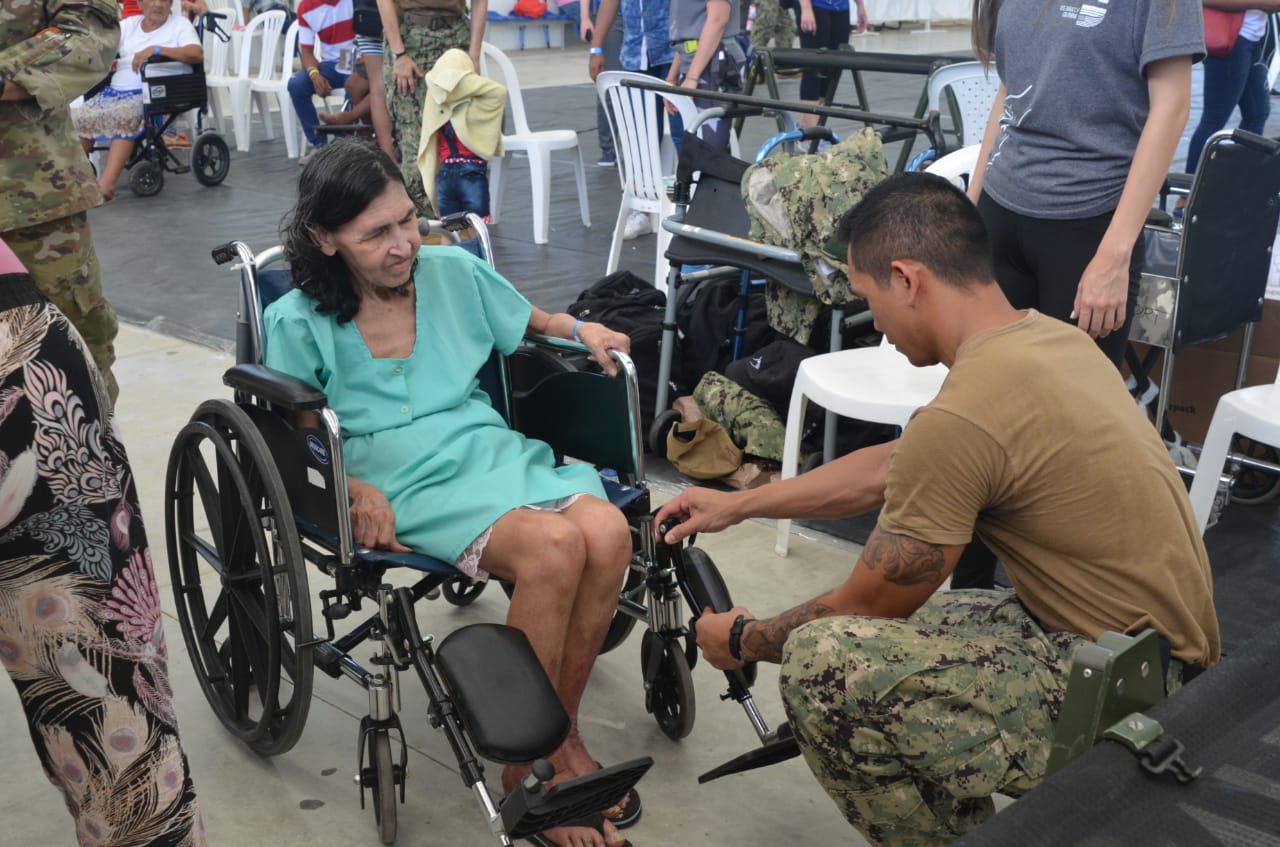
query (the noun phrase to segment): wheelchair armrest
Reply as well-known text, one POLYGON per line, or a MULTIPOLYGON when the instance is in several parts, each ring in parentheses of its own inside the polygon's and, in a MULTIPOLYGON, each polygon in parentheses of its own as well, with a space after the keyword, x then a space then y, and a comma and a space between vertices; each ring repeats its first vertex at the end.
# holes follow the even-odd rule
POLYGON ((327 406, 327 397, 323 392, 298 379, 258 364, 245 363, 237 365, 227 370, 223 377, 224 384, 238 391, 243 391, 281 407, 293 411, 317 410, 327 406))
POLYGON ((586 354, 591 353, 585 345, 576 341, 541 335, 531 334, 526 334, 525 341, 539 346, 571 352, 586 354))
POLYGON ((1188 194, 1192 186, 1194 178, 1194 174, 1178 173, 1171 173, 1167 175, 1160 194, 1188 194))

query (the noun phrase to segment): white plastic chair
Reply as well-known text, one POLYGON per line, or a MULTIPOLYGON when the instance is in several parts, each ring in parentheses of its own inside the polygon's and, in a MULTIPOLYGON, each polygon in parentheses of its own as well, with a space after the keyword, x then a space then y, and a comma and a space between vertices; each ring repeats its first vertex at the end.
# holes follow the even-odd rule
MULTIPOLYGON (((297 158, 300 153, 300 128, 291 98, 288 91, 288 86, 293 70, 293 60, 296 54, 298 38, 298 24, 296 20, 286 30, 282 50, 266 53, 267 44, 265 39, 259 72, 250 85, 250 91, 255 95, 274 95, 279 109, 288 158, 297 158)), ((272 138, 270 114, 266 109, 260 107, 268 138, 272 138)))
MULTIPOLYGON (((658 140, 658 129, 666 119, 665 103, 651 92, 622 85, 625 80, 653 80, 646 74, 621 71, 602 72, 596 79, 596 88, 613 130, 622 194, 605 273, 613 273, 618 265, 627 218, 633 210, 656 216, 659 222, 675 209, 665 190, 664 177, 674 173, 674 157, 669 133, 664 133, 662 145, 658 140)), ((659 225, 654 227, 657 236, 654 281, 662 281, 667 277, 665 253, 672 235, 659 225)), ((697 114, 689 97, 674 97, 672 101, 692 114, 697 114)))
POLYGON ((576 131, 570 130, 531 131, 527 121, 519 81, 511 61, 501 50, 486 42, 482 52, 481 73, 504 84, 508 91, 507 104, 515 131, 513 135, 503 135, 504 156, 491 162, 490 207, 493 222, 498 223, 505 184, 505 170, 512 154, 525 155, 529 162, 533 204, 533 232, 535 244, 546 244, 549 239, 550 167, 552 150, 571 150, 581 216, 584 227, 591 227, 584 169, 576 131), (496 66, 499 75, 494 75, 492 66, 496 66))
POLYGON ((975 143, 947 154, 933 162, 926 168, 926 172, 936 174, 947 179, 962 190, 966 190, 970 180, 978 165, 978 159, 981 143, 975 143))
MULTIPOLYGON (((229 107, 236 100, 232 89, 242 84, 235 73, 234 50, 235 38, 225 41, 206 30, 203 44, 205 56, 206 86, 210 93, 209 102, 212 116, 220 132, 225 132, 221 99, 217 94, 220 89, 228 92, 229 107)), ((229 17, 219 22, 219 28, 229 33, 235 32, 235 27, 243 27, 242 8, 236 0, 213 0, 207 4, 211 11, 225 13, 229 17)), ((238 149, 247 150, 247 146, 241 146, 242 142, 247 145, 247 129, 236 124, 235 132, 238 149)), ((236 111, 231 107, 231 114, 234 122, 236 111)))
MULTIPOLYGON (((812 400, 828 411, 826 426, 835 426, 834 415, 904 428, 914 411, 934 400, 949 370, 940 364, 922 368, 915 367, 885 337, 879 347, 850 349, 809 357, 800 363, 786 421, 782 468, 783 480, 797 475, 800 441, 808 402, 812 400)), ((775 552, 780 556, 787 556, 791 520, 778 520, 775 552)), ((950 156, 945 156, 926 170, 950 178, 946 170, 950 156)), ((824 461, 831 461, 832 456, 824 455, 824 461)))
POLYGON ((280 39, 287 17, 283 10, 274 10, 258 14, 246 24, 241 43, 236 76, 241 86, 232 89, 232 106, 237 138, 237 149, 249 151, 252 116, 251 108, 256 107, 262 119, 267 139, 274 139, 273 125, 270 117, 267 91, 260 87, 271 83, 275 65, 279 56, 280 39), (260 35, 261 39, 259 66, 255 72, 251 67, 253 38, 260 35), (245 130, 242 144, 240 129, 242 125, 245 130))
MULTIPOLYGON (((787 416, 781 478, 787 479, 797 475, 800 442, 808 403, 813 401, 831 413, 860 420, 903 427, 916 410, 933 401, 949 370, 941 364, 918 369, 886 339, 880 346, 845 350, 808 357, 800 363, 787 416)), ((787 556, 791 520, 778 520, 775 552, 780 556, 787 556)))
POLYGON ((957 63, 941 67, 930 75, 927 85, 928 109, 938 111, 943 115, 951 115, 955 122, 947 131, 957 136, 958 143, 962 146, 980 143, 1000 84, 1000 80, 995 67, 984 68, 981 63, 974 61, 957 63), (959 114, 953 114, 949 108, 944 108, 944 93, 948 88, 952 92, 959 114))
POLYGON ((1280 373, 1277 373, 1276 383, 1269 385, 1252 386, 1228 392, 1220 398, 1214 412, 1198 462, 1190 491, 1191 502, 1199 530, 1203 534, 1209 521, 1218 487, 1219 478, 1227 461, 1234 435, 1239 434, 1263 444, 1280 445, 1280 373))

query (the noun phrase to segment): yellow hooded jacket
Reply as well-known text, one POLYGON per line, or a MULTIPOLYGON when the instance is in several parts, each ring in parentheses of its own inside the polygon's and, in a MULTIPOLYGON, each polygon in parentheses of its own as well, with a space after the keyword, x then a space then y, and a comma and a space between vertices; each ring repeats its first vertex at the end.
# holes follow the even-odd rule
POLYGON ((427 196, 434 206, 436 178, 438 166, 438 130, 451 121, 458 139, 475 154, 487 160, 502 155, 502 122, 507 91, 504 85, 476 74, 468 52, 458 49, 451 49, 445 52, 425 76, 427 82, 417 162, 427 196))

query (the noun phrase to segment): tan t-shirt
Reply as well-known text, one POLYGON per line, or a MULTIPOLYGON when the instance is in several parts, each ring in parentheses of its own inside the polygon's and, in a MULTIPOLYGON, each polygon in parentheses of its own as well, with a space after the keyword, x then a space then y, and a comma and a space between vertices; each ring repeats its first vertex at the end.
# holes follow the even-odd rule
POLYGON ((1208 666, 1219 661, 1220 640, 1208 560, 1184 486, 1160 438, 1128 394, 1115 368, 1080 329, 1030 310, 1024 319, 965 341, 937 398, 912 417, 892 457, 879 528, 929 543, 951 545, 968 543, 974 529, 1001 559, 1023 604, 1048 629, 1097 637, 1104 631, 1136 632, 1151 627, 1169 639, 1175 657, 1208 666))

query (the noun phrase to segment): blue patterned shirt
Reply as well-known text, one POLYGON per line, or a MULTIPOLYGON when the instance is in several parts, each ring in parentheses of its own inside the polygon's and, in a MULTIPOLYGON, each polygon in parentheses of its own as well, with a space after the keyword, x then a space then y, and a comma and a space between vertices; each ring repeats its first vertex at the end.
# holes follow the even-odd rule
POLYGON ((668 8, 669 0, 621 0, 619 12, 623 25, 623 41, 620 53, 620 63, 625 71, 646 71, 652 67, 668 64, 673 60, 673 50, 670 44, 668 8))

